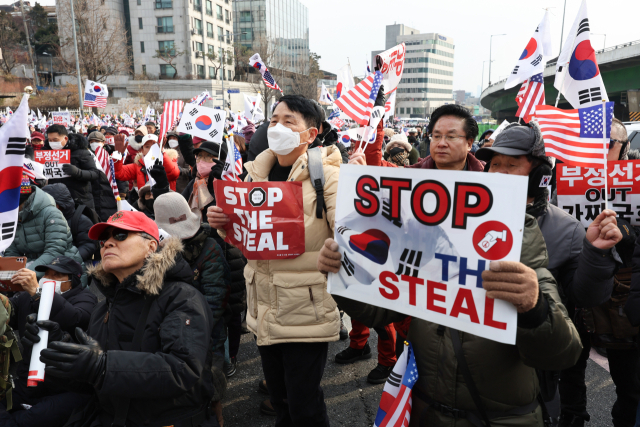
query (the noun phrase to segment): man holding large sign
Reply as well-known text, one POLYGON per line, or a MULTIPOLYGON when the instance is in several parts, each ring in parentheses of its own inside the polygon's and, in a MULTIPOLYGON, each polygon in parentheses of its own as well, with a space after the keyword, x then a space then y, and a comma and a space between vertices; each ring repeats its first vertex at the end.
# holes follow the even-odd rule
MULTIPOLYGON (((415 234, 411 238, 398 232, 386 239, 367 225, 363 231, 341 238, 339 226, 344 219, 339 205, 336 222, 337 240, 327 239, 318 260, 319 270, 342 274, 340 270, 353 269, 353 276, 363 278, 354 261, 348 262, 342 255, 344 248, 381 263, 385 254, 398 269, 384 274, 385 285, 378 278, 369 285, 370 293, 398 297, 385 306, 375 306, 333 294, 334 298, 349 315, 369 326, 381 326, 404 319, 409 305, 414 315, 407 338, 413 343, 418 370, 418 382, 414 385, 411 425, 451 425, 452 414, 466 418, 470 425, 493 424, 489 419, 499 419, 500 425, 542 425, 542 412, 536 398, 540 390, 534 369, 559 370, 575 364, 581 348, 575 329, 560 302, 552 275, 546 270, 547 256, 544 240, 534 218, 528 215, 518 221, 515 215, 523 217, 524 191, 521 187, 510 209, 500 208, 503 198, 519 185, 516 179, 500 179, 504 188, 496 185, 492 177, 475 174, 421 171, 408 178, 385 169, 374 168, 360 171, 361 179, 345 183, 350 193, 337 197, 352 207, 363 223, 375 220, 380 231, 392 230, 397 223, 399 231, 415 234), (510 330, 509 310, 504 307, 507 301, 516 306, 515 346, 496 341, 510 330), (414 247, 391 249, 398 240, 402 243, 421 242, 414 247), (512 259, 519 252, 519 262, 512 259), (494 339, 480 338, 479 333, 494 339), (462 323, 466 333, 459 332, 462 323), (490 218, 497 213, 498 221, 490 218)), ((468 112, 457 105, 446 105, 434 111, 430 123, 432 156, 417 164, 413 168, 459 171, 473 170, 480 162, 468 153, 478 132, 477 125, 468 112)), ((351 163, 364 164, 364 154, 354 154, 351 163)))
POLYGON ((249 259, 245 272, 247 291, 247 326, 256 335, 271 401, 281 425, 328 426, 329 422, 320 384, 327 358, 329 341, 337 341, 339 337, 340 317, 336 304, 326 289, 326 277, 316 269, 316 261, 324 240, 333 235, 337 187, 341 155, 336 146, 308 149, 316 138, 323 119, 322 111, 310 100, 298 95, 287 95, 282 97, 274 110, 267 132, 269 147, 251 162, 245 164, 251 183, 236 186, 222 185, 216 189, 216 201, 225 201, 227 208, 217 206, 208 208, 208 223, 224 237, 231 238, 224 230, 230 224, 243 240, 244 249, 249 259), (296 241, 296 227, 280 228, 278 223, 284 218, 295 226, 295 210, 292 205, 303 206, 304 246, 300 254, 293 247, 296 241), (290 213, 277 218, 284 210, 278 189, 297 199, 288 201, 290 213), (293 186, 301 186, 301 194, 297 196, 293 186), (311 177, 317 178, 318 185, 314 186, 311 177), (257 253, 262 241, 261 255, 257 253), (270 182, 280 186, 268 186, 270 182))

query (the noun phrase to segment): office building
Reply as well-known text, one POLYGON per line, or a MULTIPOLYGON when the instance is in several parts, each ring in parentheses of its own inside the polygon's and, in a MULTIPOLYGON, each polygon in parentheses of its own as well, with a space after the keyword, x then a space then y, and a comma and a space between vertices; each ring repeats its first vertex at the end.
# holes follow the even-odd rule
MULTIPOLYGON (((164 60, 154 57, 158 51, 171 52, 185 52, 175 60, 178 76, 182 78, 191 76, 201 79, 221 79, 220 58, 226 58, 229 51, 233 58, 232 19, 232 2, 228 0, 156 0, 152 1, 132 0, 123 0, 125 5, 125 19, 131 38, 131 46, 133 53, 135 74, 144 74, 166 78, 173 78, 176 70, 164 60), (216 59, 212 62, 205 54, 215 53, 216 59)), ((225 80, 232 80, 234 73, 234 65, 224 64, 225 80)))
POLYGON ((268 59, 262 55, 268 68, 286 71, 301 74, 307 74, 309 61, 309 16, 307 7, 297 0, 235 0, 233 8, 233 19, 234 31, 238 36, 241 44, 251 51, 255 50, 258 45, 264 46, 261 50, 268 50, 270 54, 268 59), (263 48, 268 45, 268 49, 263 48))
MULTIPOLYGON (((454 103, 453 92, 454 51, 455 47, 453 39, 437 33, 420 33, 420 31, 401 24, 386 25, 386 50, 404 42, 406 50, 403 75, 397 90, 396 109, 396 117, 405 118, 425 118, 441 105, 454 103)), ((375 63, 375 56, 383 51, 372 51, 371 64, 375 63)))

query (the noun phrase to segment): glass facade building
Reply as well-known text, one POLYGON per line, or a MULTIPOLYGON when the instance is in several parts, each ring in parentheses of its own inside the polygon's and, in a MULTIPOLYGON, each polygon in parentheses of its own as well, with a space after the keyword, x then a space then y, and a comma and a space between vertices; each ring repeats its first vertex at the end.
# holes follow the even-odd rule
POLYGON ((267 67, 302 74, 308 74, 309 54, 309 17, 307 7, 297 0, 235 0, 233 4, 233 19, 234 33, 241 44, 251 50, 257 50, 269 53, 269 58, 264 58, 265 54, 262 55, 267 67))

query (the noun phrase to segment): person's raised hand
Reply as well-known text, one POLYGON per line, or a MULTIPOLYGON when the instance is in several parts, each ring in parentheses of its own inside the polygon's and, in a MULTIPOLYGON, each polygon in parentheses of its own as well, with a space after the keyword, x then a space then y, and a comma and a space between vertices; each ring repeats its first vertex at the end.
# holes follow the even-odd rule
POLYGON ((121 152, 119 153, 124 154, 125 150, 125 143, 126 139, 125 135, 121 134, 119 134, 114 136, 114 144, 116 151, 121 152))
POLYGON ((169 183, 165 169, 163 165, 160 161, 160 159, 156 159, 155 163, 149 170, 149 174, 155 181, 154 187, 162 188, 169 187, 169 183))
POLYGON ((366 158, 366 156, 363 151, 361 147, 360 147, 355 151, 353 152, 349 158, 349 160, 348 164, 359 165, 367 165, 366 158))
POLYGON ((327 238, 324 243, 320 251, 317 261, 317 267, 320 272, 324 274, 330 273, 336 273, 340 270, 341 264, 341 256, 338 243, 333 238, 327 238))
POLYGON ((486 296, 490 298, 499 299, 512 303, 516 308, 519 313, 525 313, 534 308, 538 300, 539 294, 539 287, 536 272, 522 263, 515 261, 492 261, 490 264, 490 270, 486 270, 482 272, 483 287, 487 292, 486 296))
POLYGON ((25 268, 19 270, 12 276, 11 281, 13 284, 17 284, 21 286, 24 290, 28 292, 30 296, 34 296, 37 291, 39 287, 39 282, 36 275, 35 271, 25 268))
POLYGON ((218 159, 213 159, 214 164, 211 169, 210 175, 209 176, 216 179, 221 179, 221 178, 225 163, 218 159))
POLYGON ((210 226, 215 229, 224 229, 224 227, 231 219, 224 213, 222 208, 215 206, 210 206, 207 211, 207 220, 210 226))
POLYGON ((586 236, 587 240, 595 247, 601 249, 609 249, 613 247, 622 240, 622 234, 618 227, 616 217, 616 212, 607 208, 597 216, 587 229, 586 236))

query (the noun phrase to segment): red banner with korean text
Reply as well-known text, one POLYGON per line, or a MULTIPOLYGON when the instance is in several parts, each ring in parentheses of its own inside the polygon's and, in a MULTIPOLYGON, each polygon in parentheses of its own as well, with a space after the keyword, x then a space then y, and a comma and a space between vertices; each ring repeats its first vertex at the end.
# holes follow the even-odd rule
POLYGON ((48 179, 54 179, 68 177, 68 175, 62 171, 62 164, 70 164, 70 150, 62 149, 64 150, 34 150, 34 158, 37 163, 43 164, 43 175, 48 179))
MULTIPOLYGON (((605 194, 604 183, 604 169, 572 166, 558 164, 556 178, 558 206, 577 219, 586 227, 603 211, 605 194)), ((624 161, 609 161, 607 165, 608 207, 616 212, 619 218, 625 219, 633 225, 640 225, 640 160, 628 160, 624 161)))
POLYGON ((305 236, 302 186, 302 182, 239 182, 215 180, 214 189, 217 205, 232 219, 225 227, 226 236, 225 241, 237 247, 248 260, 269 260, 295 258, 305 252, 305 236))

